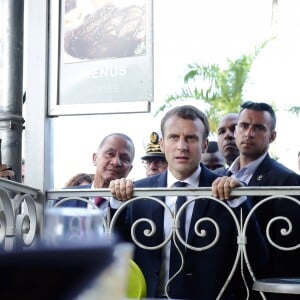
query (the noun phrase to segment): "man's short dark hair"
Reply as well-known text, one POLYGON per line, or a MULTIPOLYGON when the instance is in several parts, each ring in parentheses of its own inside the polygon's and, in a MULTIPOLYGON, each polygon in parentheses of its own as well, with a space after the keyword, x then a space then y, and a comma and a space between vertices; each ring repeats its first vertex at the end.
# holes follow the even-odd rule
POLYGON ((219 151, 217 142, 215 141, 209 141, 208 146, 206 152, 207 153, 214 153, 219 151))
POLYGON ((205 129, 203 138, 205 139, 208 137, 210 129, 208 120, 205 114, 197 108, 195 106, 189 105, 182 105, 184 106, 179 106, 175 107, 168 111, 162 119, 161 122, 161 132, 164 137, 164 130, 165 124, 168 119, 173 116, 177 116, 184 119, 193 120, 200 119, 200 120, 203 124, 205 129))
POLYGON ((247 101, 242 104, 241 107, 240 113, 245 109, 249 109, 257 111, 265 111, 269 113, 271 117, 272 121, 271 130, 274 130, 276 126, 276 117, 275 112, 271 105, 268 104, 263 102, 257 102, 247 101))

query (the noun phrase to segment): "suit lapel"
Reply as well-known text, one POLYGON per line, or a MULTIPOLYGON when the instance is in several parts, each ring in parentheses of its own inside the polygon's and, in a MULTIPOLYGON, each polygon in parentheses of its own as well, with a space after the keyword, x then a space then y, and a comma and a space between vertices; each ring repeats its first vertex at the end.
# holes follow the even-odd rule
POLYGON ((267 180, 267 174, 270 169, 270 166, 271 160, 269 156, 268 154, 258 167, 253 175, 250 180, 248 184, 250 186, 260 186, 264 185, 265 180, 267 180))

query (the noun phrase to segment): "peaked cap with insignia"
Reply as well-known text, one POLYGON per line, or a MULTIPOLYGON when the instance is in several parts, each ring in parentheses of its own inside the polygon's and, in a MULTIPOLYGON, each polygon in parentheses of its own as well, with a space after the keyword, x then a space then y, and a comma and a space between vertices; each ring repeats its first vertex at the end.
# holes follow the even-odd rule
POLYGON ((147 144, 146 150, 146 154, 140 159, 145 160, 157 157, 158 158, 165 158, 165 156, 163 152, 161 151, 160 144, 159 145, 160 138, 157 132, 152 132, 150 135, 150 143, 147 144))

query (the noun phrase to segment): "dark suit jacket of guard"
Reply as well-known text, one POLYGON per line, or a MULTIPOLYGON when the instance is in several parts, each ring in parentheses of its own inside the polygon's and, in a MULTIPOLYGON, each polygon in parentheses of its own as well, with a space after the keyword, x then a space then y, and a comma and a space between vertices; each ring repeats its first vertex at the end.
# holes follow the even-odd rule
MULTIPOLYGON (((279 233, 281 228, 287 228, 287 224, 283 221, 279 221, 274 224, 272 228, 272 234, 271 236, 279 245, 289 247, 294 246, 300 243, 300 224, 299 220, 300 212, 300 207, 290 201, 282 199, 283 200, 274 200, 261 206, 257 211, 258 220, 261 227, 261 231, 265 233, 268 221, 273 217, 281 215, 289 218, 293 225, 293 232, 287 236, 283 236, 279 233)), ((258 167, 252 177, 247 186, 300 186, 300 176, 280 163, 273 159, 268 154, 258 167)), ((299 276, 300 264, 300 249, 287 252, 280 250, 270 246, 270 258, 269 265, 260 276, 264 277, 291 276, 299 276)), ((220 168, 215 170, 217 174, 224 175, 228 172, 228 168, 220 168)), ((259 203, 264 197, 254 196, 251 200, 253 205, 259 203)))
MULTIPOLYGON (((196 201, 192 216, 190 228, 193 228, 196 221, 202 217, 210 217, 218 223, 220 227, 220 239, 215 246, 208 250, 202 252, 198 252, 187 249, 185 253, 184 279, 184 283, 176 283, 170 287, 170 297, 178 299, 197 299, 210 300, 216 298, 224 283, 232 267, 237 250, 237 233, 231 217, 225 208, 215 202, 205 199, 200 201, 196 201)), ((145 237, 144 230, 149 228, 149 224, 142 223, 136 231, 136 237, 143 245, 152 246, 158 246, 164 239, 163 230, 163 207, 157 203, 148 199, 142 199, 131 204, 128 208, 123 220, 117 221, 117 228, 124 239, 131 240, 130 233, 131 226, 135 220, 142 218, 148 218, 154 221, 157 231, 154 235, 149 238, 145 237)), ((153 297, 157 296, 162 253, 161 249, 155 250, 144 250, 137 246, 135 249, 135 260, 142 270, 147 283, 147 297, 153 297)), ((206 245, 213 240, 216 234, 211 222, 206 222, 201 229, 207 229, 207 236, 201 239, 193 230, 189 230, 188 243, 196 247, 200 247, 206 245)), ((166 187, 167 183, 167 170, 163 173, 142 179, 135 182, 135 187, 166 187)), ((253 234, 255 249, 253 252, 257 255, 256 264, 263 264, 266 259, 266 249, 259 233, 258 227, 254 222, 253 234), (261 250, 259 245, 262 245, 261 250)), ((199 183, 199 187, 210 187, 212 183, 218 176, 213 173, 201 164, 201 173, 199 183)), ((240 299, 236 295, 236 291, 242 289, 241 285, 237 286, 232 281, 221 299, 240 299)), ((247 201, 242 209, 249 209, 247 201)), ((163 202, 164 197, 160 197, 163 202)), ((237 208, 237 212, 239 215, 239 209, 237 208)), ((236 271, 240 274, 240 269, 236 271)))
MULTIPOLYGON (((268 221, 273 217, 281 215, 284 216, 289 217, 293 225, 293 232, 285 237, 280 234, 280 229, 284 227, 287 228, 287 223, 281 221, 275 223, 272 229, 271 235, 275 242, 282 246, 294 246, 300 243, 300 206, 293 203, 286 199, 282 199, 263 204, 257 211, 257 216, 263 232, 265 232, 268 221)), ((247 186, 300 186, 300 176, 294 172, 267 155, 256 170, 247 186)), ((300 276, 300 249, 286 252, 270 246, 270 266, 263 275, 268 277, 283 276, 300 276)), ((264 197, 253 197, 252 200, 253 204, 260 202, 264 197)))

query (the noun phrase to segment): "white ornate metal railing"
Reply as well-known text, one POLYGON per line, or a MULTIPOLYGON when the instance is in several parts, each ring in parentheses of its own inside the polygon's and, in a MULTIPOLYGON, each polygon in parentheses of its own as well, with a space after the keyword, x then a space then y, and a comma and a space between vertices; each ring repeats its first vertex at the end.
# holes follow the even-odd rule
MULTIPOLYGON (((151 251, 165 246, 169 241, 177 236, 180 243, 184 244, 187 249, 201 252, 213 247, 219 238, 219 225, 211 218, 203 217, 199 219, 193 229, 198 236, 202 236, 208 233, 199 230, 201 222, 211 222, 215 229, 215 239, 208 245, 199 249, 189 244, 181 237, 178 229, 180 218, 188 205, 193 202, 200 201, 204 198, 217 203, 230 214, 236 227, 237 235, 237 251, 235 260, 231 270, 222 288, 219 292, 218 299, 222 296, 238 267, 240 261, 241 275, 246 269, 255 283, 257 279, 251 267, 246 247, 247 243, 247 230, 251 217, 264 205, 279 198, 294 203, 296 208, 300 211, 300 187, 245 187, 234 190, 232 196, 259 196, 264 198, 250 210, 247 216, 238 216, 234 214, 230 207, 223 202, 211 197, 211 188, 157 188, 153 189, 147 188, 141 188, 135 189, 133 198, 122 205, 112 217, 108 214, 106 219, 105 230, 108 235, 114 232, 115 225, 121 213, 127 206, 136 201, 144 201, 149 198, 163 207, 171 217, 170 230, 165 237, 164 241, 158 245, 149 247, 140 243, 134 236, 136 226, 142 222, 148 222, 150 229, 144 233, 151 237, 156 227, 154 222, 147 218, 138 220, 133 224, 131 232, 134 243, 138 246, 151 251), (158 197, 167 195, 176 196, 193 196, 175 215, 158 197)), ((48 190, 44 196, 39 190, 5 179, 0 179, 0 248, 5 251, 30 247, 39 241, 42 234, 43 212, 47 203, 61 199, 61 203, 71 199, 78 199, 89 203, 89 197, 97 196, 110 197, 109 189, 90 190, 84 189, 72 189, 48 190)), ((286 251, 288 256, 291 251, 298 251, 300 247, 300 238, 295 244, 288 246, 278 244, 270 235, 270 228, 280 220, 285 222, 285 226, 280 229, 280 236, 288 236, 293 232, 294 226, 289 218, 283 215, 279 215, 269 220, 265 229, 268 242, 274 247, 282 251, 286 251)), ((295 284, 295 291, 300 293, 299 280, 295 284)), ((249 298, 249 291, 252 287, 248 287, 245 279, 245 288, 249 298)), ((261 292, 262 299, 266 299, 265 295, 261 292)))
MULTIPOLYGON (((234 190, 232 196, 259 196, 263 198, 260 202, 256 204, 246 216, 243 216, 241 211, 240 216, 236 216, 232 209, 224 202, 212 197, 210 188, 159 188, 152 189, 148 188, 137 188, 134 192, 134 198, 124 203, 115 213, 112 218, 108 214, 105 229, 109 235, 114 232, 116 223, 121 214, 128 206, 137 201, 155 201, 165 209, 170 216, 170 230, 166 235, 164 241, 158 245, 150 247, 141 243, 135 236, 136 227, 143 222, 147 222, 150 229, 145 231, 144 234, 150 237, 155 233, 156 226, 152 219, 142 218, 136 221, 132 224, 131 231, 132 240, 137 246, 150 251, 162 248, 173 238, 176 244, 175 235, 186 248, 195 251, 204 251, 213 247, 219 238, 220 230, 219 225, 212 218, 204 217, 200 218, 196 223, 193 229, 198 236, 204 236, 208 233, 199 229, 202 222, 209 222, 215 227, 215 238, 210 244, 200 248, 195 247, 189 244, 180 236, 179 229, 180 218, 188 205, 194 202, 204 199, 208 199, 217 203, 231 215, 232 219, 235 224, 237 233, 237 251, 235 260, 231 270, 222 288, 219 292, 217 299, 220 299, 226 289, 239 265, 240 262, 241 273, 243 278, 246 291, 246 299, 248 299, 251 287, 249 287, 244 277, 244 272, 248 271, 254 283, 256 281, 256 277, 253 271, 249 260, 246 246, 247 244, 247 230, 251 219, 256 212, 267 203, 279 198, 296 204, 295 208, 300 210, 300 187, 245 187, 234 190), (168 195, 175 196, 192 196, 193 198, 185 203, 176 213, 173 213, 166 204, 156 197, 168 195)), ((110 193, 108 189, 90 190, 52 190, 47 192, 47 199, 59 199, 64 198, 58 205, 71 199, 78 199, 84 201, 89 201, 88 198, 94 196, 110 197, 110 193)), ((268 242, 274 247, 280 250, 285 251, 294 251, 300 248, 300 239, 293 245, 287 247, 281 245, 274 241, 270 235, 270 228, 279 220, 284 221, 286 225, 280 229, 280 236, 287 236, 291 234, 295 225, 291 222, 289 218, 283 215, 279 215, 269 220, 265 230, 268 242)), ((168 282, 166 288, 183 267, 183 255, 181 254, 182 265, 175 275, 168 282)), ((294 290, 295 293, 300 293, 300 284, 294 290)), ((260 292, 262 299, 266 299, 264 293, 260 292)), ((181 247, 177 247, 179 252, 181 247)))
MULTIPOLYGON (((266 239, 268 244, 277 249, 285 252, 288 256, 290 251, 300 250, 300 233, 299 229, 300 219, 296 220, 297 224, 292 223, 289 216, 279 214, 276 216, 269 219, 265 228, 263 228, 266 234, 266 239), (284 221, 285 226, 281 226, 279 233, 282 237, 286 237, 293 233, 294 228, 298 225, 297 234, 297 240, 288 246, 281 245, 272 238, 270 233, 273 225, 280 221, 284 221)), ((282 206, 287 204, 282 201, 287 201, 295 204, 295 208, 296 212, 292 215, 299 215, 300 213, 299 187, 292 187, 283 193, 283 191, 278 189, 276 193, 261 200, 254 206, 248 214, 244 222, 241 223, 242 229, 241 237, 246 239, 247 235, 246 232, 248 227, 249 221, 254 214, 258 212, 260 208, 266 204, 278 199, 282 202, 282 206), (289 196, 287 194, 296 196, 295 197, 289 196)), ((261 287, 254 289, 260 292, 261 298, 265 300, 267 299, 263 291, 267 292, 287 294, 300 294, 300 269, 297 278, 272 278, 262 279, 266 283, 261 283, 261 287), (277 287, 274 290, 271 286, 276 282, 277 287), (282 286, 280 288, 280 281, 282 286)), ((248 258, 246 247, 246 243, 241 243, 241 260, 245 259, 245 263, 254 283, 254 287, 258 281, 252 269, 251 264, 248 258)), ((298 251, 298 262, 300 259, 300 252, 298 251)))
MULTIPOLYGON (((177 241, 182 244, 184 248, 199 252, 205 251, 211 248, 213 248, 220 238, 220 226, 212 217, 201 217, 190 230, 194 230, 195 234, 200 237, 204 238, 208 233, 205 229, 201 229, 201 223, 208 222, 212 224, 215 230, 215 235, 213 240, 208 244, 202 247, 196 247, 190 244, 185 240, 183 238, 180 233, 180 219, 188 206, 194 202, 209 199, 218 203, 224 209, 228 211, 234 221, 236 227, 239 244, 243 244, 243 238, 241 238, 241 230, 239 222, 237 218, 229 206, 224 202, 210 196, 193 197, 193 199, 189 200, 176 212, 172 212, 170 208, 163 202, 157 198, 149 196, 139 196, 128 201, 121 207, 117 211, 113 216, 108 225, 109 229, 109 233, 113 233, 117 222, 122 212, 131 204, 137 201, 147 201, 151 200, 157 202, 166 210, 170 217, 170 223, 169 227, 170 229, 163 242, 158 245, 149 247, 139 242, 135 234, 136 228, 143 222, 150 224, 151 229, 145 231, 144 234, 150 238, 156 231, 156 226, 152 219, 144 218, 136 220, 132 225, 131 230, 131 234, 134 244, 139 247, 150 251, 160 249, 163 247, 173 239, 175 245, 177 250, 180 254, 181 260, 181 264, 176 273, 166 282, 165 291, 166 295, 169 296, 168 288, 170 284, 182 270, 184 265, 184 253, 182 253, 182 249, 177 241)), ((229 283, 238 265, 239 259, 241 255, 241 249, 238 247, 234 264, 230 273, 218 295, 217 299, 220 299, 229 283)), ((182 193, 186 195, 186 191, 179 188, 180 189, 174 191, 179 195, 182 193)), ((192 192, 196 192, 196 189, 192 192)))
POLYGON ((44 202, 44 197, 38 190, 13 181, 0 178, 0 245, 2 250, 6 251, 19 250, 33 245, 38 239, 39 234, 41 230, 41 226, 44 202))

